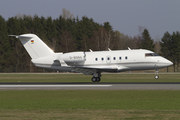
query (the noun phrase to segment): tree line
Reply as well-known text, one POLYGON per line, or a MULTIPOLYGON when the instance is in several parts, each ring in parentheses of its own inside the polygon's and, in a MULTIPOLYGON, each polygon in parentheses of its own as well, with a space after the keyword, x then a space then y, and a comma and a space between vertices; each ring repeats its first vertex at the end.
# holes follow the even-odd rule
POLYGON ((24 48, 19 40, 8 36, 9 35, 19 35, 28 33, 32 33, 38 36, 52 49, 56 52, 65 52, 63 53, 74 51, 89 51, 91 48, 93 51, 108 50, 108 48, 115 50, 127 49, 128 46, 132 49, 139 49, 139 48, 152 50, 153 51, 158 51, 158 53, 169 59, 173 61, 175 68, 175 64, 179 65, 180 55, 180 37, 179 32, 174 32, 171 36, 167 31, 164 35, 161 42, 156 42, 151 38, 148 30, 144 28, 140 34, 136 36, 132 37, 119 32, 120 31, 114 31, 112 27, 109 22, 105 22, 102 24, 97 23, 91 18, 84 16, 82 18, 74 17, 70 14, 64 13, 66 14, 60 15, 58 19, 53 19, 50 17, 40 17, 36 15, 32 16, 22 15, 17 15, 6 20, 0 15, 0 72, 37 72, 50 71, 39 68, 37 68, 31 63, 31 59, 24 48))

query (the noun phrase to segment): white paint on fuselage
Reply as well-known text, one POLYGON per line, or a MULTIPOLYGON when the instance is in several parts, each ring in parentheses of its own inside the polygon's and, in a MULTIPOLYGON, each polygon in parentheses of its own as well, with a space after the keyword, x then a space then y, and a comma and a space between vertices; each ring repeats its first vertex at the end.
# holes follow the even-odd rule
POLYGON ((170 61, 160 56, 150 56, 146 57, 145 54, 148 53, 153 53, 152 51, 139 49, 140 50, 123 50, 109 51, 105 51, 87 52, 76 52, 66 53, 62 55, 62 58, 68 65, 76 67, 89 68, 93 68, 102 69, 102 72, 105 68, 107 72, 108 70, 106 69, 113 69, 117 69, 117 71, 136 70, 140 70, 153 69, 166 67, 172 64, 170 61), (72 59, 73 56, 78 59, 72 59))
POLYGON ((160 56, 156 56, 153 52, 148 50, 132 50, 128 48, 130 50, 119 50, 113 51, 109 49, 109 51, 99 51, 93 52, 91 49, 90 52, 81 52, 59 53, 54 53, 37 35, 33 34, 25 34, 21 35, 9 35, 20 39, 21 42, 29 54, 32 59, 31 61, 33 62, 35 66, 45 68, 69 72, 79 72, 88 75, 93 75, 92 81, 99 81, 101 76, 101 72, 116 72, 132 70, 137 70, 156 69, 166 67, 172 65, 172 62, 160 56), (152 53, 154 54, 145 54, 147 53, 152 53))

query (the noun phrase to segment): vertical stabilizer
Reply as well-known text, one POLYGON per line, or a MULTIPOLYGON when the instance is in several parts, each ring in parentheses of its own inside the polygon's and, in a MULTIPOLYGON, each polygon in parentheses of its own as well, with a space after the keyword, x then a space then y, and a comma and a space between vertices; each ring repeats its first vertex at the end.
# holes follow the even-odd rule
POLYGON ((39 37, 34 34, 22 34, 24 35, 20 35, 16 36, 17 39, 18 37, 25 48, 27 52, 28 52, 32 59, 34 59, 48 56, 53 54, 54 52, 42 41, 39 37))

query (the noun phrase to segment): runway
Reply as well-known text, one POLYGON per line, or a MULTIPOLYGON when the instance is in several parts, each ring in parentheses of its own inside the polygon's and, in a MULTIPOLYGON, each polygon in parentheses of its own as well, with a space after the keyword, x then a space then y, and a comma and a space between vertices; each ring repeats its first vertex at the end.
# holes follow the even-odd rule
POLYGON ((138 83, 126 83, 122 82, 124 83, 0 83, 0 90, 180 90, 180 82, 162 83, 154 83, 148 82, 150 83, 142 83, 144 82, 138 83))

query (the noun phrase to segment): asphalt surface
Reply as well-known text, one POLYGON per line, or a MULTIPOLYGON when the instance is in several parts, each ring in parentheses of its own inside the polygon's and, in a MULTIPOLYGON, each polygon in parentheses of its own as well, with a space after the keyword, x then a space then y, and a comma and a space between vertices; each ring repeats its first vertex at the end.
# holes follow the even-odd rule
POLYGON ((0 90, 180 90, 180 82, 165 82, 160 83, 152 82, 147 83, 143 82, 127 83, 123 82, 109 83, 102 83, 104 82, 96 83, 80 83, 76 82, 78 83, 0 83, 0 90))

